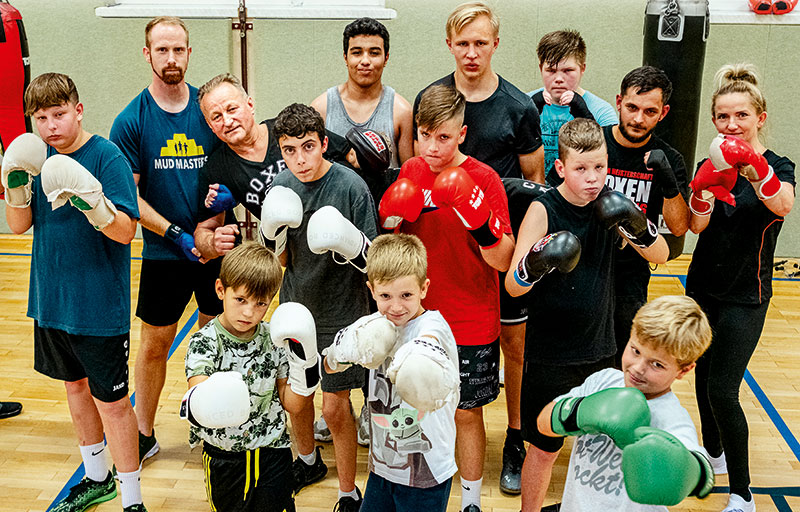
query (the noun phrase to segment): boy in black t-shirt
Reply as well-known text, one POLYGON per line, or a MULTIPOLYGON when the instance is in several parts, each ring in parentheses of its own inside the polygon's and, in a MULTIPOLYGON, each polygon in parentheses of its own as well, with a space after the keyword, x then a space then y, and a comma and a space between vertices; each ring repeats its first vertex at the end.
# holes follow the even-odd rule
POLYGON ((603 188, 607 172, 607 150, 601 127, 592 120, 576 119, 563 125, 559 132, 559 157, 555 162, 555 170, 564 181, 558 187, 543 194, 531 204, 521 225, 517 244, 505 285, 511 297, 527 294, 529 315, 527 327, 522 388, 528 390, 521 401, 522 435, 532 445, 527 454, 522 472, 522 511, 539 511, 549 482, 552 466, 563 443, 562 439, 543 436, 538 431, 536 419, 542 408, 556 397, 583 382, 588 375, 612 365, 616 349, 613 339, 613 284, 614 245, 620 233, 647 261, 666 262, 668 247, 653 225, 635 205, 621 194, 603 188), (527 293, 535 283, 535 293, 527 293))

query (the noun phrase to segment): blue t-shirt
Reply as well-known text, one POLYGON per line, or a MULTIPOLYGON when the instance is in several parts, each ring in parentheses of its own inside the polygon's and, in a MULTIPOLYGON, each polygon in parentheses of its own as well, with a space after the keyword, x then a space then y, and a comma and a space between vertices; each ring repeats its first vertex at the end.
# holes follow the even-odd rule
MULTIPOLYGON (((33 180, 32 216, 33 220, 33 248, 30 277, 28 316, 37 320, 41 327, 58 329, 74 335, 113 336, 130 331, 130 246, 113 241, 91 225, 83 213, 68 203, 53 211, 42 189, 40 175, 33 180)), ((102 183, 104 195, 121 211, 133 218, 139 217, 135 186, 128 162, 115 145, 95 134, 79 149, 67 155, 82 165, 102 183)), ((48 157, 57 153, 52 147, 48 147, 48 157)))
MULTIPOLYGON (((540 123, 543 143, 545 150, 545 170, 546 176, 554 172, 554 162, 558 157, 558 132, 562 125, 573 119, 568 106, 552 105, 545 105, 540 116, 540 123)), ((607 102, 586 90, 582 96, 588 108, 600 126, 606 126, 618 124, 617 111, 607 102)), ((543 87, 528 93, 530 97, 543 90, 543 87)))
MULTIPOLYGON (((197 225, 198 191, 198 175, 211 153, 219 145, 219 141, 208 126, 199 107, 196 88, 188 85, 190 94, 188 104, 181 112, 175 113, 166 112, 158 106, 148 89, 144 89, 116 118, 111 128, 110 140, 116 144, 128 160, 134 173, 139 175, 138 187, 140 196, 167 220, 192 233, 197 225)), ((143 229, 143 257, 148 259, 167 260, 185 259, 183 252, 176 244, 149 230, 143 229)))

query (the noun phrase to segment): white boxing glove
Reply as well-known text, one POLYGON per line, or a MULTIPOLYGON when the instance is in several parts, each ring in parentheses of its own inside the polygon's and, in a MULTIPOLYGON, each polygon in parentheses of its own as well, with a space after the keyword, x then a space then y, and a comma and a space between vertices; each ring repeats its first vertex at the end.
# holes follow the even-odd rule
POLYGON ((213 374, 207 379, 189 389, 183 397, 179 415, 181 419, 186 419, 195 426, 209 428, 222 428, 241 425, 249 419, 250 411, 250 403, 249 390, 240 373, 233 371, 221 371, 213 374))
POLYGON ((396 352, 392 362, 387 371, 387 375, 394 384, 398 393, 406 402, 419 411, 424 412, 434 411, 442 407, 449 401, 457 398, 460 387, 460 381, 459 370, 441 346, 433 340, 422 337, 413 340, 401 346, 396 352))
POLYGON ((332 251, 334 261, 341 264, 350 263, 362 272, 366 272, 366 254, 370 243, 366 236, 347 219, 334 206, 326 205, 315 212, 309 220, 307 228, 307 239, 310 250, 316 254, 323 254, 328 251, 332 251), (338 254, 344 261, 337 259, 338 254))
POLYGON ((317 350, 315 322, 311 313, 303 304, 292 302, 286 302, 278 306, 273 313, 270 322, 270 336, 274 344, 286 350, 289 366, 288 383, 296 395, 309 396, 313 394, 319 385, 321 376, 320 360, 317 350))
POLYGON ((54 210, 64 205, 68 201, 85 215, 89 221, 97 230, 101 230, 113 223, 116 217, 117 210, 113 204, 103 193, 102 184, 84 167, 80 163, 66 155, 56 154, 47 159, 42 167, 41 177, 42 189, 54 210))
POLYGON ((47 146, 42 139, 32 133, 23 133, 13 140, 9 145, 3 158, 1 167, 2 185, 5 189, 5 198, 8 205, 15 208, 25 208, 29 206, 32 198, 31 188, 34 176, 39 175, 47 156, 47 146))
POLYGON ((342 370, 354 364, 370 369, 377 369, 393 353, 398 337, 398 328, 384 316, 370 315, 360 318, 350 325, 337 333, 333 344, 322 352, 331 370, 336 371, 342 370))
POLYGON ((261 209, 260 229, 265 238, 275 241, 276 246, 275 255, 280 255, 285 249, 288 228, 296 228, 300 226, 303 216, 303 208, 301 199, 292 189, 278 185, 271 188, 267 193, 261 209))

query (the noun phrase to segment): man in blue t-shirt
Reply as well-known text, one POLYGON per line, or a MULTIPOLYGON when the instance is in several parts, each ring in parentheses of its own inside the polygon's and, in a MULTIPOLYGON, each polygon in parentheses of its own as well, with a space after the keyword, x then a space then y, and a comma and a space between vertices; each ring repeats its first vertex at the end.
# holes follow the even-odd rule
POLYGON ((219 259, 205 264, 198 261, 199 257, 192 234, 197 224, 198 175, 219 142, 206 123, 197 101, 197 89, 187 84, 184 79, 191 48, 188 43, 188 32, 182 20, 174 17, 157 17, 146 25, 143 53, 152 70, 152 82, 115 118, 109 138, 119 147, 130 163, 139 194, 138 199, 144 242, 142 267, 136 314, 142 320, 140 345, 135 366, 140 462, 156 453, 159 449, 153 429, 159 398, 164 384, 168 351, 177 331, 177 324, 194 293, 199 309, 198 323, 200 328, 223 310, 213 285, 219 273, 219 259))
POLYGON ((130 318, 130 242, 135 233, 138 213, 135 189, 129 165, 116 146, 101 137, 86 132, 82 127, 84 109, 73 81, 66 74, 46 73, 33 80, 25 92, 26 115, 32 115, 43 140, 32 134, 22 134, 11 143, 3 161, 2 180, 6 188, 6 219, 11 230, 18 235, 34 227, 27 315, 34 319, 34 370, 65 383, 69 408, 77 436, 86 477, 71 489, 68 495, 50 510, 60 512, 85 509, 92 504, 113 499, 118 493, 104 452, 104 434, 110 447, 119 478, 123 509, 127 512, 143 512, 136 445, 136 420, 128 395, 128 365, 130 318))
POLYGON ((545 149, 545 170, 547 183, 553 186, 559 185, 561 181, 554 169, 554 162, 558 156, 558 132, 562 125, 576 117, 592 118, 602 126, 618 124, 615 110, 609 103, 582 88, 580 84, 586 69, 586 45, 579 32, 572 30, 562 30, 548 33, 541 38, 537 46, 537 57, 544 87, 528 93, 532 98, 540 114, 540 122, 543 142, 545 149))

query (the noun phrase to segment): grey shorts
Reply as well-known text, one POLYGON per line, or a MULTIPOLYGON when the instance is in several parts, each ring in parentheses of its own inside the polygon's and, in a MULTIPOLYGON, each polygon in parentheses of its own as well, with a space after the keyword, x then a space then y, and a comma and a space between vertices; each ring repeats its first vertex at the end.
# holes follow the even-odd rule
MULTIPOLYGON (((366 376, 367 370, 360 366, 353 366, 342 372, 332 373, 327 373, 323 368, 321 383, 321 388, 323 392, 335 392, 361 388, 366 381, 366 376)), ((330 333, 317 331, 317 346, 321 357, 322 350, 333 344, 336 332, 330 333)))

